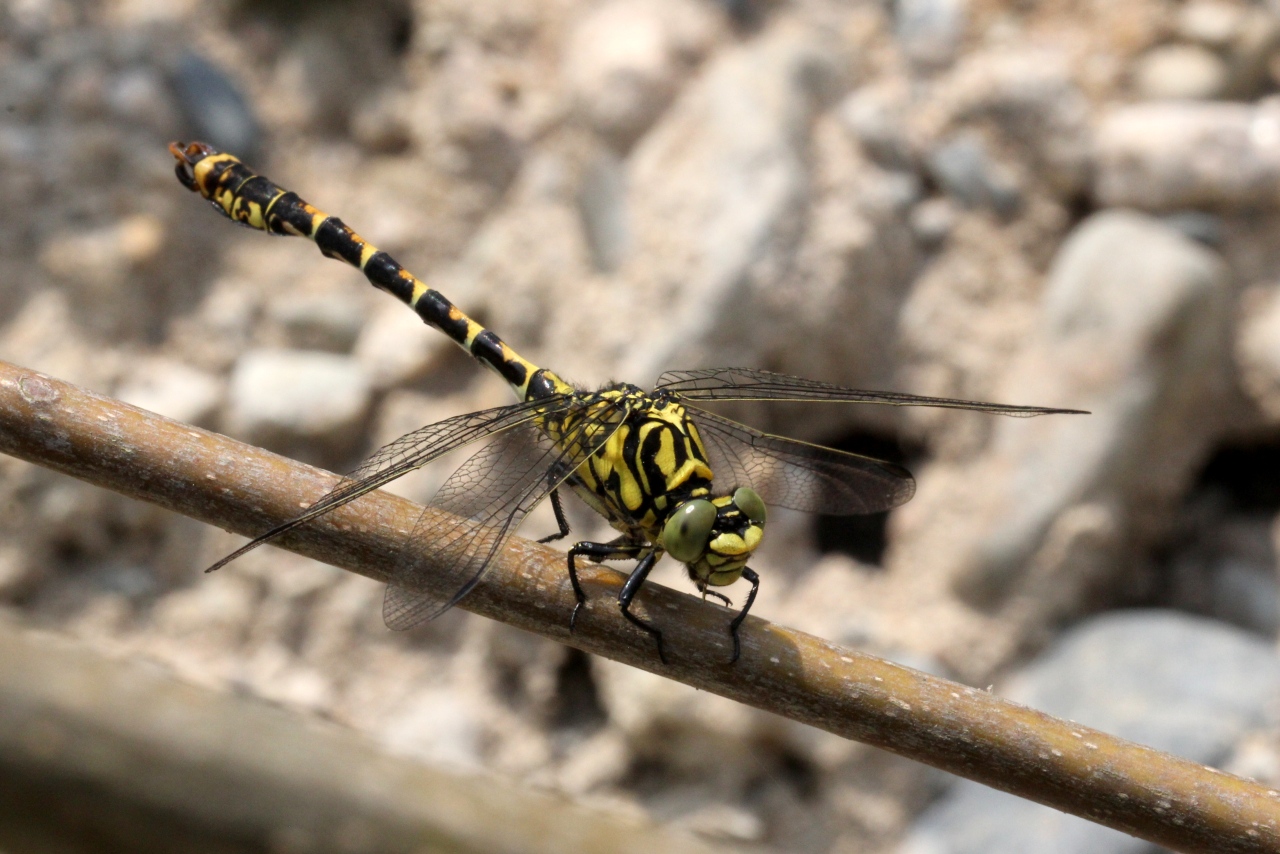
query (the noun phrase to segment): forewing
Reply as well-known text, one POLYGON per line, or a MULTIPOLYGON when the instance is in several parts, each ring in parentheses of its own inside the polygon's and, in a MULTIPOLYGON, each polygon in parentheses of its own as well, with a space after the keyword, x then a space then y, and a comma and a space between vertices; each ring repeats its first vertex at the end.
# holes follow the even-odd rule
POLYGON ((1089 414, 1078 410, 1009 405, 957 399, 924 397, 895 392, 857 390, 822 382, 747 368, 724 368, 666 372, 659 378, 656 388, 676 393, 685 400, 702 401, 735 401, 758 400, 852 402, 900 406, 923 406, 970 410, 1020 417, 1028 417, 1047 414, 1089 414))
POLYGON ((760 432, 739 423, 693 407, 686 407, 689 416, 697 426, 708 454, 716 485, 720 488, 751 486, 766 503, 812 513, 834 515, 853 515, 880 512, 905 503, 914 495, 915 481, 907 470, 892 463, 760 432))
POLYGON ((337 485, 298 516, 269 530, 209 567, 206 572, 217 570, 246 553, 314 519, 379 488, 453 450, 485 436, 501 432, 528 421, 541 413, 564 405, 564 396, 506 406, 456 416, 424 427, 403 436, 380 449, 340 481, 337 485))
POLYGON ((558 443, 532 422, 508 430, 463 463, 440 488, 412 532, 384 599, 383 619, 391 630, 405 630, 440 615, 461 600, 483 576, 495 554, 537 504, 608 440, 627 414, 624 408, 613 408, 570 429, 558 443))

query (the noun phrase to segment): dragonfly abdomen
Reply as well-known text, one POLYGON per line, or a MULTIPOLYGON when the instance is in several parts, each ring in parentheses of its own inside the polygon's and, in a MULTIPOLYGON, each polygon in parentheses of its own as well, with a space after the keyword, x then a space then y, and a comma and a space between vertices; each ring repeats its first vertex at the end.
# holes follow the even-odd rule
POLYGON ((313 240, 324 255, 341 260, 359 269, 371 283, 405 303, 427 324, 441 331, 479 362, 494 371, 513 387, 522 400, 536 399, 574 390, 556 375, 524 359, 492 331, 473 320, 439 292, 422 282, 384 251, 371 244, 336 217, 327 214, 255 172, 232 155, 219 152, 198 142, 184 147, 176 143, 169 148, 179 160, 178 177, 187 186, 208 198, 225 216, 243 225, 278 235, 301 236, 313 240))

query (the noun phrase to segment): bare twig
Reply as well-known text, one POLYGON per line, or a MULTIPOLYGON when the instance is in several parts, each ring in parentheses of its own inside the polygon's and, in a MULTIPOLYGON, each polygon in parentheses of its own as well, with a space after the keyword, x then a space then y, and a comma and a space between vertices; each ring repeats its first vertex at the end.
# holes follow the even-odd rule
MULTIPOLYGON (((73 640, 19 627, 0 617, 0 784, 4 838, 12 840, 15 812, 37 826, 58 828, 58 813, 45 804, 32 780, 76 781, 72 812, 77 827, 128 827, 110 793, 160 811, 161 821, 176 815, 239 839, 272 840, 260 849, 277 851, 466 854, 712 854, 727 851, 683 830, 658 826, 644 816, 579 804, 554 793, 463 771, 436 767, 380 749, 346 727, 304 716, 239 692, 218 692, 178 681, 146 662, 122 661, 73 640), (14 787, 23 794, 23 806, 11 803, 14 787)), ((162 846, 120 844, 120 850, 191 850, 173 840, 162 846)), ((198 850, 247 850, 200 845, 198 850)), ((116 850, 103 841, 90 850, 116 850)), ((148 839, 158 838, 148 818, 148 839)), ((25 850, 51 850, 29 842, 25 850)))
MULTIPOLYGON (((638 598, 638 611, 665 631, 671 665, 660 665, 649 638, 640 634, 612 606, 623 577, 607 568, 582 571, 590 605, 571 637, 566 629, 574 601, 560 552, 518 539, 511 544, 461 606, 467 610, 922 762, 1181 851, 1211 854, 1280 852, 1280 792, 1014 704, 986 692, 914 671, 753 617, 742 626, 742 660, 730 667, 724 608, 651 584, 638 598)), ((0 451, 249 536, 292 516, 333 486, 334 476, 211 433, 168 420, 19 367, 0 363, 0 451)), ((422 509, 406 500, 376 492, 280 540, 281 547, 384 581, 389 560, 422 509)))

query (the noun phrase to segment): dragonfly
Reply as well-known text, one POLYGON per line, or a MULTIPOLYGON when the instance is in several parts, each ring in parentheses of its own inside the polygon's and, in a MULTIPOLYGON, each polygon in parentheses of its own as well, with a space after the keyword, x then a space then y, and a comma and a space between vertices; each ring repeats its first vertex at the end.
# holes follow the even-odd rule
POLYGON ((178 179, 233 222, 272 234, 307 237, 327 256, 355 266, 373 286, 394 296, 513 388, 517 403, 459 415, 417 429, 381 448, 295 518, 271 528, 208 568, 213 572, 248 552, 463 446, 486 440, 440 487, 405 540, 429 543, 430 549, 403 548, 392 569, 383 604, 384 621, 392 630, 405 630, 447 612, 472 590, 528 514, 549 496, 558 530, 538 542, 560 541, 571 533, 560 496, 565 488, 605 518, 619 536, 606 542, 580 541, 568 548, 567 568, 576 603, 568 621, 571 634, 588 599, 579 577, 579 562, 635 561, 616 599, 623 616, 653 639, 661 662, 667 663, 662 630, 631 608, 656 563, 666 554, 682 562, 696 590, 732 608, 732 602, 717 590, 742 580, 750 584, 746 600, 729 622, 733 664, 741 655, 740 629, 757 596, 761 578, 748 564, 764 537, 769 505, 830 516, 883 512, 910 500, 916 488, 910 472, 893 463, 762 432, 694 405, 720 401, 798 401, 941 407, 1020 417, 1075 413, 1079 410, 1010 405, 856 389, 749 368, 700 369, 665 372, 650 392, 620 381, 592 390, 580 388, 520 356, 511 346, 343 223, 252 170, 235 156, 199 142, 169 145, 178 179))

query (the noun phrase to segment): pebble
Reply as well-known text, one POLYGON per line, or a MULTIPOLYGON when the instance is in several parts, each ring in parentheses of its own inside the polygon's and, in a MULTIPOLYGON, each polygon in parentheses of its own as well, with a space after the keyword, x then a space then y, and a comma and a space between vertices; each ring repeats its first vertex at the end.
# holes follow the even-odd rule
POLYGON ((192 137, 207 142, 220 150, 236 152, 242 159, 253 161, 262 137, 261 128, 250 103, 223 69, 195 52, 189 51, 180 56, 172 75, 172 83, 178 102, 192 137))
POLYGON ((1263 415, 1269 425, 1280 424, 1280 286, 1272 284, 1250 288, 1242 293, 1237 314, 1239 329, 1236 337, 1235 358, 1241 378, 1241 385, 1249 399, 1263 415))
POLYGON ((1147 216, 1127 211, 1105 211, 1087 219, 1066 239, 1051 265, 1036 324, 1027 334, 1028 345, 1009 366, 994 399, 1088 410, 1090 415, 997 420, 988 452, 972 465, 1002 473, 977 491, 966 477, 951 483, 964 494, 929 487, 922 478, 916 500, 901 511, 914 524, 936 526, 938 542, 915 530, 911 548, 925 550, 934 569, 950 576, 955 589, 969 601, 991 609, 1031 573, 1053 577, 1052 593, 1032 596, 1049 620, 1098 578, 1119 571, 1119 542, 1155 535, 1138 524, 1179 500, 1217 428, 1230 387, 1228 356, 1231 296, 1228 271, 1217 255, 1147 216))
POLYGON ((1275 562, 1263 563, 1228 554, 1220 556, 1219 562, 1212 568, 1210 598, 1208 604, 1210 614, 1232 624, 1267 637, 1274 637, 1280 629, 1280 587, 1277 583, 1275 562))
POLYGON ((899 86, 861 86, 845 98, 835 110, 836 117, 861 145, 867 155, 886 168, 893 169, 910 168, 913 164, 912 147, 906 130, 903 113, 907 94, 899 86))
POLYGON ((374 388, 381 390, 413 381, 425 375, 433 361, 449 348, 456 345, 424 324, 420 318, 397 301, 379 299, 354 344, 352 355, 362 367, 374 388))
MULTIPOLYGON (((1118 611, 1091 619, 1066 632, 1050 649, 1012 678, 1003 693, 1012 701, 1201 763, 1221 765, 1248 731, 1262 725, 1280 690, 1280 662, 1270 642, 1218 622, 1173 611, 1118 611)), ((969 781, 962 781, 918 818, 898 854, 1150 854, 1151 843, 969 781)))
POLYGON ((608 150, 598 153, 585 168, 577 195, 577 203, 593 265, 598 272, 608 273, 617 270, 626 255, 629 242, 629 235, 626 206, 626 177, 622 161, 608 150))
POLYGON ((157 259, 167 237, 169 227, 153 214, 133 214, 115 223, 101 227, 53 233, 39 250, 40 267, 68 290, 77 319, 89 329, 105 334, 130 337, 142 336, 160 321, 159 315, 167 306, 151 299, 132 277, 157 259))
POLYGON ((612 0, 597 6, 586 15, 570 35, 563 74, 574 101, 586 121, 620 150, 626 150, 647 130, 670 103, 688 69, 708 51, 716 35, 715 19, 706 6, 682 0, 612 0))
POLYGON ((922 68, 933 68, 947 65, 956 57, 968 20, 968 0, 895 0, 893 5, 896 37, 904 52, 911 61, 922 68))
POLYGON ((371 387, 363 369, 350 357, 312 351, 263 349, 246 352, 236 363, 230 381, 226 421, 229 432, 239 438, 274 447, 287 447, 299 443, 345 448, 356 439, 371 405, 371 387))
POLYGON ((922 245, 931 249, 936 248, 946 241, 955 226, 958 215, 954 205, 948 198, 936 197, 924 201, 914 207, 910 215, 910 224, 913 232, 922 245))
POLYGON ((1187 40, 1212 48, 1221 49, 1230 45, 1238 35, 1245 21, 1245 10, 1237 4, 1220 0, 1193 0, 1182 7, 1177 14, 1176 25, 1178 35, 1187 40))
POLYGON ((1264 513, 1233 510, 1222 498, 1223 486, 1216 482, 1198 491, 1197 500, 1189 501, 1177 525, 1178 545, 1172 552, 1162 581, 1166 591, 1164 601, 1175 607, 1213 617, 1267 637, 1274 637, 1280 629, 1280 581, 1277 577, 1276 545, 1273 533, 1274 520, 1264 513))
POLYGON ((367 302, 359 296, 345 291, 334 293, 318 293, 296 294, 272 300, 267 307, 267 317, 280 326, 290 347, 303 350, 318 350, 336 353, 350 352, 360 334, 366 315, 367 302))
POLYGON ((714 803, 695 810, 689 814, 681 816, 678 826, 692 831, 703 837, 723 840, 734 843, 764 843, 767 829, 762 819, 751 810, 720 803, 714 803))
POLYGON ((1007 169, 1002 168, 991 156, 981 138, 971 134, 964 134, 944 143, 929 154, 928 163, 930 172, 939 185, 962 205, 971 208, 987 207, 1003 217, 1011 217, 1020 206, 1021 198, 1017 182, 1007 169))
POLYGON ((1046 182, 1059 198, 1070 199, 1079 196, 1086 187, 1092 168, 1095 107, 1076 81, 1071 60, 1060 50, 1030 46, 992 48, 967 54, 930 94, 925 105, 911 110, 918 123, 919 113, 936 109, 953 125, 963 127, 977 123, 989 130, 985 140, 1001 143, 1001 152, 992 158, 1001 165, 1011 157, 1022 160, 1037 182, 1046 182))
MULTIPOLYGON (((486 61, 484 52, 479 45, 464 41, 450 47, 437 67, 439 102, 436 111, 449 146, 441 152, 442 162, 452 173, 486 183, 495 189, 506 189, 521 169, 526 152, 521 144, 524 131, 515 113, 516 104, 502 93, 513 91, 500 73, 486 61)), ((318 63, 324 59, 317 52, 309 61, 318 63)), ((304 79, 298 81, 313 88, 315 82, 304 79)), ((320 98, 313 98, 318 110, 320 98)))
MULTIPOLYGON (((645 348, 633 347, 619 374, 647 381, 671 364, 698 364, 704 357, 685 351, 692 345, 717 346, 716 323, 743 347, 752 347, 753 330, 713 308, 745 299, 752 271, 768 269, 779 242, 792 232, 809 186, 805 173, 805 143, 815 107, 838 72, 838 61, 827 42, 807 29, 785 27, 720 54, 637 147, 627 162, 628 203, 633 240, 630 263, 621 272, 625 281, 609 295, 612 304, 663 306, 662 312, 633 313, 631 328, 619 330, 626 341, 646 340, 645 348)), ((732 363, 748 356, 721 349, 717 361, 732 363)), ((600 306, 611 317, 611 306, 600 306)))
MULTIPOLYGON (((1043 376, 1059 376, 1067 387, 1051 396, 1058 406, 1066 399, 1093 413, 1088 417, 1046 420, 1063 445, 1036 445, 1045 480, 1062 488, 1057 500, 1066 502, 1079 495, 1113 495, 1120 503, 1150 510, 1158 501, 1174 502, 1200 461, 1199 456, 1217 427, 1214 414, 1227 393, 1229 369, 1226 359, 1230 319, 1230 275, 1219 256, 1152 219, 1128 212, 1103 212, 1088 219, 1065 241, 1051 268, 1042 304, 1044 352, 1028 359, 1043 376), (1112 464, 1116 459, 1130 460, 1124 467, 1112 464)), ((1027 399, 1050 392, 1042 383, 1009 390, 1014 399, 1027 399)), ((1031 522, 1037 511, 1021 518, 1032 529, 1050 521, 1031 522)), ((1008 519, 1012 521, 1031 507, 1025 504, 1008 519)), ((1041 498, 1058 491, 1051 487, 1041 492, 1041 498)), ((1034 430, 1019 434, 1029 439, 1034 430)))
POLYGON ((225 383, 215 376, 172 359, 159 357, 142 361, 131 368, 115 391, 115 396, 125 402, 181 422, 209 427, 225 393, 225 383))
POLYGON ((386 717, 377 736, 393 753, 423 758, 435 763, 464 768, 481 767, 484 731, 474 705, 447 688, 427 688, 418 690, 386 717))
POLYGON ((125 70, 110 81, 105 96, 112 111, 122 119, 161 135, 169 132, 175 123, 172 101, 169 97, 160 74, 153 67, 138 66, 125 70))
POLYGON ((1153 102, 1117 108, 1102 119, 1096 138, 1096 174, 1093 187, 1095 202, 1101 206, 1132 207, 1161 213, 1202 207, 1221 210, 1275 209, 1280 202, 1280 100, 1268 98, 1255 105, 1237 103, 1153 102))
POLYGON ((1160 218, 1162 222, 1187 237, 1211 248, 1220 249, 1225 239, 1225 224, 1221 216, 1201 211, 1183 211, 1169 214, 1160 218))
POLYGON ((1226 62, 1214 52, 1198 45, 1172 44, 1155 48, 1138 59, 1132 71, 1134 89, 1138 97, 1146 99, 1175 99, 1206 100, 1221 97, 1227 89, 1229 71, 1226 62))
POLYGON ((26 549, 15 545, 0 548, 0 595, 8 599, 17 598, 24 589, 34 585, 45 579, 50 573, 45 562, 33 560, 26 549), (43 562, 46 566, 42 567, 43 562))
POLYGON ((1236 38, 1226 53, 1230 73, 1225 96, 1236 100, 1251 101, 1275 91, 1275 78, 1274 65, 1280 50, 1280 11, 1273 3, 1270 9, 1256 6, 1245 11, 1236 38))

